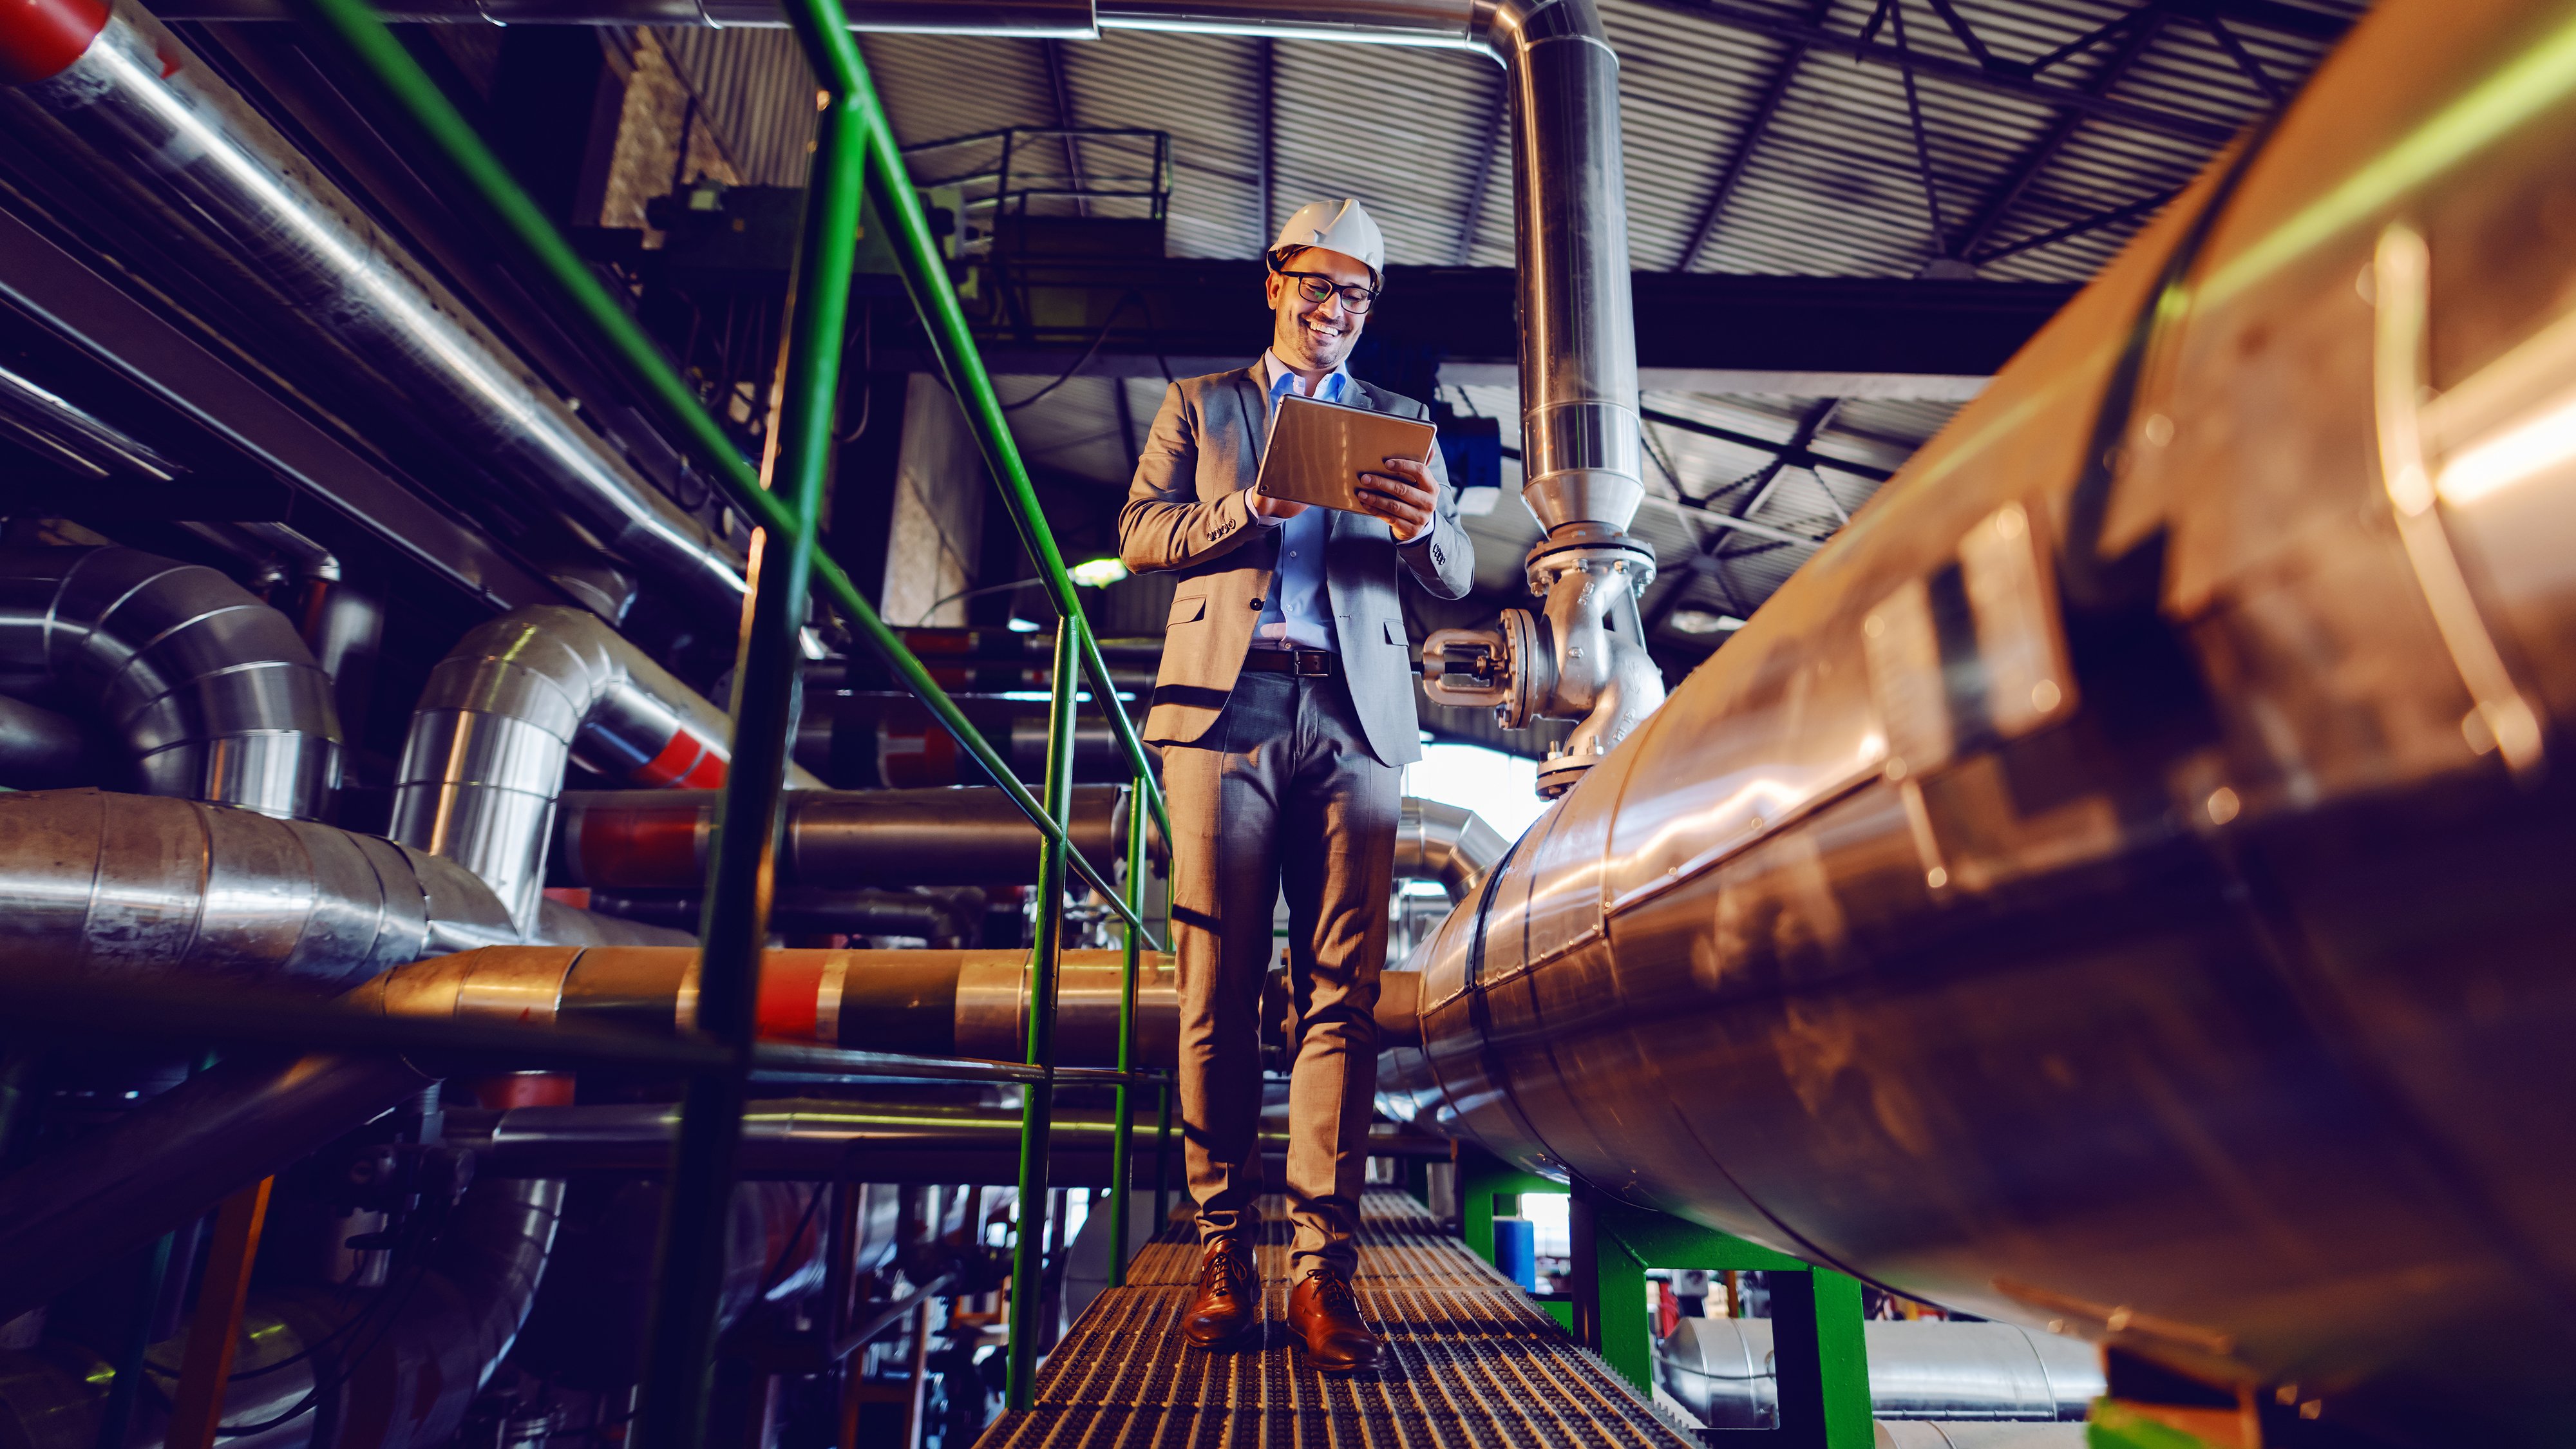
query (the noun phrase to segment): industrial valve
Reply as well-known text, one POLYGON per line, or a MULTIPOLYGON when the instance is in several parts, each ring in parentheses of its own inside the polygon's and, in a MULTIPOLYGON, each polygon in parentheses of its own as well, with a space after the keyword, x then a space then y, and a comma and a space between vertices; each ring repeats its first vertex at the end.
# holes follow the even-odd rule
POLYGON ((1492 708, 1504 729, 1525 728, 1535 717, 1572 718, 1582 722, 1539 768, 1537 793, 1550 800, 1564 793, 1665 699, 1661 673, 1646 651, 1636 601, 1656 574, 1652 550, 1621 531, 1593 521, 1564 525, 1534 545, 1525 564, 1530 591, 1544 601, 1539 612, 1505 609, 1493 629, 1446 629, 1433 632, 1423 644, 1424 690, 1436 704, 1492 708))

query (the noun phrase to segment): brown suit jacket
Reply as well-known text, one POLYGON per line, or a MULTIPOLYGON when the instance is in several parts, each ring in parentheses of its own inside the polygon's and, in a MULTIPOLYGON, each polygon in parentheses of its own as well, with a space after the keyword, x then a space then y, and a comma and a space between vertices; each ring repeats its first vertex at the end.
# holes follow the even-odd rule
MULTIPOLYGON (((1221 713, 1239 674, 1276 569, 1280 530, 1261 526, 1242 495, 1254 483, 1266 433, 1269 396, 1258 361, 1252 366, 1171 383, 1158 411, 1120 518, 1121 556, 1131 570, 1180 574, 1144 738, 1158 744, 1195 742, 1221 713)), ((1371 751, 1384 765, 1402 765, 1420 758, 1415 679, 1397 591, 1399 570, 1409 571, 1426 590, 1441 598, 1461 598, 1472 584, 1473 546, 1458 521, 1456 499, 1436 450, 1430 466, 1440 489, 1435 523, 1425 539, 1400 547, 1382 520, 1336 510, 1331 516, 1325 579, 1345 676, 1371 751)), ((1356 404, 1408 418, 1428 415, 1420 402, 1354 379, 1356 404)))

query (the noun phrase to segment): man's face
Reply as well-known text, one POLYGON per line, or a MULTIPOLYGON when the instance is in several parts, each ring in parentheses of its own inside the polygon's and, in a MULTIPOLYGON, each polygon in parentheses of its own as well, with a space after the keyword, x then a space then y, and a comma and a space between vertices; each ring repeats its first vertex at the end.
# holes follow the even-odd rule
MULTIPOLYGON (((1267 295, 1275 315, 1273 351, 1291 368, 1302 371, 1328 371, 1342 364, 1363 328, 1368 315, 1349 313, 1335 291, 1320 302, 1308 302, 1300 292, 1299 279, 1274 272, 1267 277, 1267 295)), ((1365 288, 1373 285, 1369 269, 1357 259, 1324 248, 1308 247, 1289 255, 1281 270, 1329 277, 1337 286, 1353 285, 1365 288)))

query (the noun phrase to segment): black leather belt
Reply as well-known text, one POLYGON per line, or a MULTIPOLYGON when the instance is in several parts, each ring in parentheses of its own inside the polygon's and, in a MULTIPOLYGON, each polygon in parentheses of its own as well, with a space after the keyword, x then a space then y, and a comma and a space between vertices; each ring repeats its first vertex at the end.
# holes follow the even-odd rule
POLYGON ((1244 667, 1253 670, 1307 677, 1331 677, 1341 672, 1338 656, 1330 651, 1316 650, 1278 650, 1255 648, 1248 651, 1244 667))

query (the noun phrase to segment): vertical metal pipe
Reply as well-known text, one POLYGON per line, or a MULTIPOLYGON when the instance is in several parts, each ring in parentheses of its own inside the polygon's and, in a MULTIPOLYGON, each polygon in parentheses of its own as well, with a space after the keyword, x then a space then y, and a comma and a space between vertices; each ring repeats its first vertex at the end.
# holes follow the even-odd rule
POLYGON ((1154 1232, 1158 1235, 1169 1222, 1170 1146, 1174 1087, 1168 1081, 1158 1089, 1159 1101, 1156 1141, 1155 1196, 1155 1211, 1154 1232))
MULTIPOLYGON (((1108 1283, 1113 1287, 1126 1285, 1132 1168, 1131 1164, 1133 1092, 1130 1082, 1122 1079, 1115 1090, 1108 1283)), ((1132 924, 1126 930, 1118 1030, 1117 1066, 1122 1074, 1134 1071, 1135 1011, 1142 931, 1132 924)), ((1142 918, 1147 813, 1145 792, 1140 788, 1130 793, 1130 807, 1126 894, 1131 911, 1142 918)))
MULTIPOLYGON (((1028 1014, 1027 1063, 1047 1070, 1048 1079, 1025 1086, 1018 1180, 1018 1218, 1010 1290, 1008 1409, 1027 1409, 1033 1402, 1043 1292, 1042 1215, 1047 1201, 1057 983, 1064 923, 1065 848, 1051 841, 1042 846, 1028 1014)), ((1082 616, 1078 612, 1060 619, 1053 665, 1049 747, 1044 804, 1051 817, 1062 820, 1071 810, 1076 685, 1081 668, 1082 616)))
POLYGON ((172 1400, 165 1442, 172 1449, 213 1449, 241 1330, 253 1262, 257 1255, 274 1179, 267 1176, 227 1198, 217 1216, 213 1249, 200 1291, 172 1400))
POLYGON ((138 1271, 127 1334, 119 1349, 97 1439, 98 1449, 124 1449, 139 1394, 139 1384, 153 1333, 157 1311, 170 1271, 177 1234, 165 1232, 147 1248, 138 1271))
MULTIPOLYGON (((732 755, 714 842, 695 994, 696 1025, 733 1049, 730 1068, 695 1076, 687 1087, 657 1250, 657 1279, 636 1437, 637 1449, 692 1449, 704 1436, 734 1176, 779 830, 779 801, 795 727, 801 653, 818 521, 825 489, 865 167, 866 115, 844 91, 824 91, 796 274, 777 475, 792 518, 755 536, 752 591, 738 657, 732 755)), ((835 0, 813 0, 788 12, 818 75, 846 74, 834 61, 852 47, 835 0)))

